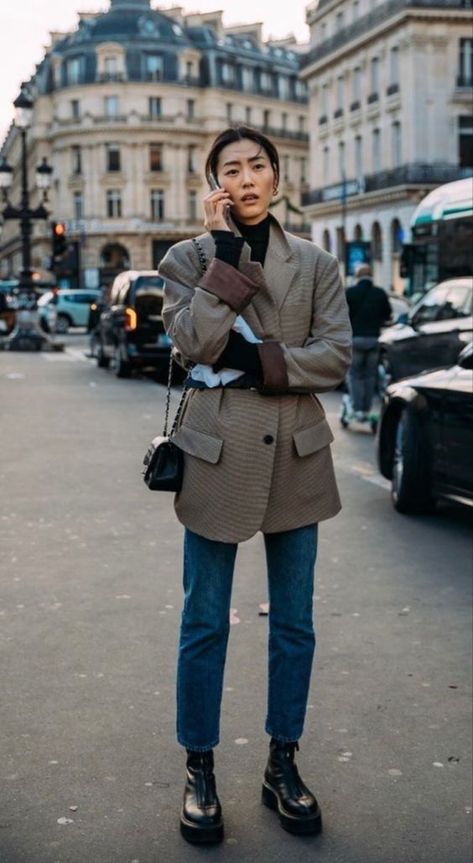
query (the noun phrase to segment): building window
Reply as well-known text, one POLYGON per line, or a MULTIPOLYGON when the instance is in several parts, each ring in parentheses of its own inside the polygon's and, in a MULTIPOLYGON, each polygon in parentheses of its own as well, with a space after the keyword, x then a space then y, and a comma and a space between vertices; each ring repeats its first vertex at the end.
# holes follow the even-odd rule
POLYGON ((338 144, 338 152, 339 170, 339 174, 342 180, 345 178, 346 171, 345 170, 345 144, 342 140, 338 144))
POLYGON ((150 194, 151 212, 151 218, 153 222, 158 222, 163 220, 165 212, 164 201, 164 190, 160 189, 153 189, 150 194))
POLYGON ((120 171, 121 169, 120 148, 118 144, 113 143, 109 144, 106 144, 106 170, 109 172, 120 171))
POLYGON ((191 80, 193 76, 193 65, 192 61, 187 61, 186 64, 186 78, 187 80, 191 80))
POLYGON ((290 180, 290 159, 288 155, 284 155, 283 158, 283 178, 286 183, 290 180))
POLYGON ((402 153, 401 130, 401 124, 398 120, 392 123, 392 161, 393 167, 398 167, 402 162, 402 153))
POLYGON ((381 170, 381 138, 379 129, 374 129, 372 133, 372 161, 373 171, 377 172, 381 170))
POLYGON ((163 151, 162 144, 156 143, 151 143, 149 146, 149 171, 163 171, 163 151))
POLYGON ((354 22, 358 17, 359 13, 359 0, 354 0, 352 8, 352 16, 354 22))
POLYGON ((321 96, 321 116, 327 117, 329 112, 329 93, 328 84, 324 83, 322 87, 321 96))
POLYGON ((71 147, 72 161, 72 174, 78 175, 82 173, 82 157, 81 148, 78 144, 71 147))
POLYGON ((278 81, 279 97, 283 100, 287 101, 290 97, 290 86, 288 77, 283 75, 279 75, 278 81))
POLYGON ((156 119, 160 118, 162 114, 162 102, 160 97, 148 97, 148 106, 149 116, 156 119))
POLYGON ((337 82, 336 95, 337 93, 336 109, 339 114, 343 113, 344 101, 344 76, 342 75, 337 78, 337 82))
POLYGON ((118 68, 117 58, 114 56, 108 56, 110 57, 105 57, 104 62, 104 72, 106 78, 112 79, 117 76, 118 68))
POLYGON ((363 175, 363 158, 362 137, 358 135, 355 138, 355 176, 357 180, 361 179, 363 175))
POLYGON ((399 48, 395 46, 391 48, 390 55, 390 85, 399 85, 399 48))
POLYGON ((307 161, 305 157, 301 157, 300 160, 300 183, 304 185, 307 181, 307 161))
POLYGON ((308 95, 308 91, 306 82, 299 79, 295 79, 295 95, 297 99, 302 100, 306 99, 308 95))
POLYGON ((73 119, 80 119, 80 101, 76 99, 70 101, 71 109, 71 115, 73 119))
POLYGON ((270 93, 272 89, 272 77, 270 73, 263 71, 260 75, 260 88, 262 92, 266 93, 270 93))
POLYGON ((335 26, 336 32, 337 32, 343 29, 344 25, 344 15, 343 11, 341 11, 336 14, 335 22, 335 26))
POLYGON ((267 130, 270 126, 270 111, 266 109, 263 112, 263 128, 267 130))
POLYGON ((226 116, 227 122, 231 123, 233 119, 233 106, 231 103, 227 103, 226 106, 226 116))
POLYGON ((74 216, 73 216, 75 220, 81 220, 83 217, 83 195, 81 191, 75 191, 73 194, 73 210, 74 216))
POLYGON ((459 53, 459 69, 458 86, 473 86, 473 38, 460 38, 459 53))
POLYGON ((327 37, 327 24, 328 23, 324 22, 321 24, 321 28, 320 43, 324 42, 327 37))
POLYGON ((283 113, 281 116, 281 127, 284 132, 287 128, 287 122, 288 116, 287 118, 287 113, 283 113))
POLYGON ((370 90, 371 94, 377 94, 379 90, 379 57, 372 57, 370 65, 370 90))
POLYGON ((67 76, 67 81, 69 85, 74 85, 80 83, 81 79, 81 68, 82 66, 81 57, 76 57, 74 58, 70 58, 67 62, 66 68, 67 76))
POLYGON ((187 169, 188 173, 193 174, 197 174, 197 168, 196 151, 197 149, 195 145, 189 145, 187 149, 187 169))
POLYGON ((118 96, 106 96, 104 99, 105 116, 109 118, 117 118, 119 111, 119 101, 118 96))
POLYGON ((107 216, 110 218, 120 218, 122 214, 122 207, 121 194, 120 190, 107 190, 106 196, 107 210, 107 216))
POLYGON ((469 168, 473 167, 473 116, 459 116, 459 134, 458 138, 459 142, 459 166, 469 168))
POLYGON ((353 103, 359 107, 361 100, 361 67, 354 67, 352 75, 352 97, 353 103))
POLYGON ((189 220, 193 222, 197 221, 197 192, 194 190, 190 190, 188 194, 188 216, 189 220))
POLYGON ((328 145, 324 147, 323 154, 323 171, 324 175, 323 179, 326 184, 330 179, 330 150, 328 145))
POLYGON ((145 76, 146 80, 159 81, 163 79, 163 60, 161 56, 156 54, 145 54, 145 76))
POLYGON ((242 72, 242 88, 245 90, 252 90, 254 83, 254 76, 253 69, 247 67, 243 67, 242 72))
POLYGON ((223 84, 231 86, 235 84, 235 68, 233 64, 227 63, 221 63, 221 79, 223 84))
POLYGON ((195 100, 193 99, 187 99, 186 102, 187 120, 193 120, 195 117, 195 100))
POLYGON ((246 125, 251 125, 252 121, 252 111, 251 107, 246 107, 245 110, 245 121, 246 125))

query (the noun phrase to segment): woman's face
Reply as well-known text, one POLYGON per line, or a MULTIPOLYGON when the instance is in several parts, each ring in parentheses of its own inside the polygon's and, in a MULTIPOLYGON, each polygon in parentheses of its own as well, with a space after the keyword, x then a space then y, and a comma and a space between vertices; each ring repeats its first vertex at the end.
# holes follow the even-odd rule
POLYGON ((219 154, 217 168, 217 179, 221 187, 230 194, 233 204, 230 211, 240 223, 254 225, 261 221, 267 216, 277 179, 267 153, 258 143, 248 138, 226 145, 219 154))

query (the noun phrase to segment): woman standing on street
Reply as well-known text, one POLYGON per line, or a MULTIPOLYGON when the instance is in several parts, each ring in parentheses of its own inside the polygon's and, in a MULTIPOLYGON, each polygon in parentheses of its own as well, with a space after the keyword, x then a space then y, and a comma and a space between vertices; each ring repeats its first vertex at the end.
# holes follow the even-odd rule
POLYGON ((322 828, 318 801, 299 776, 294 757, 303 730, 315 643, 313 623, 313 586, 319 521, 334 516, 340 508, 329 445, 334 440, 316 393, 332 390, 343 380, 350 360, 351 331, 336 259, 310 242, 286 233, 268 210, 279 181, 279 156, 271 141, 255 130, 242 126, 223 131, 214 141, 206 162, 206 177, 215 188, 204 197, 206 234, 177 244, 169 250, 158 269, 165 281, 164 319, 167 331, 184 364, 195 364, 190 374, 190 388, 175 442, 185 453, 184 480, 174 506, 184 527, 184 603, 180 636, 177 685, 177 738, 187 752, 187 772, 180 831, 189 842, 217 842, 223 839, 222 812, 215 785, 213 751, 219 740, 219 725, 234 565, 238 544, 261 530, 265 541, 269 594, 269 671, 266 731, 270 737, 269 757, 263 779, 263 803, 277 810, 283 828, 295 833, 316 833, 322 828))

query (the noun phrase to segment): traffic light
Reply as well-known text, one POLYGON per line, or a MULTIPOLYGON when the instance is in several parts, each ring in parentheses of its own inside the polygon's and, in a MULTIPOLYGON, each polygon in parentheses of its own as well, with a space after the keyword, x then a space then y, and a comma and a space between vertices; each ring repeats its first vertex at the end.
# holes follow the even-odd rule
POLYGON ((51 225, 52 229, 52 255, 53 263, 59 261, 67 250, 67 241, 65 224, 61 222, 57 222, 53 221, 51 225))

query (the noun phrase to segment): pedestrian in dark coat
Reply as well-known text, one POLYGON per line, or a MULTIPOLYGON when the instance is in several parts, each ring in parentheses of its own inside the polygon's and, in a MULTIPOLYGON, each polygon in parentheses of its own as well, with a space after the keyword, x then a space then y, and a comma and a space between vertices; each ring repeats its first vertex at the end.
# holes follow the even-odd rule
POLYGON ((355 418, 361 421, 368 421, 377 382, 379 348, 378 343, 381 327, 390 321, 392 312, 386 292, 373 284, 371 268, 365 264, 360 264, 355 273, 358 282, 348 289, 346 293, 353 335, 353 353, 351 366, 348 378, 350 395, 355 418))
POLYGON ((181 833, 191 842, 221 841, 224 827, 213 772, 213 749, 219 741, 219 724, 233 572, 238 543, 262 531, 266 545, 270 606, 269 690, 266 729, 272 740, 263 786, 264 802, 278 810, 284 828, 298 833, 320 830, 320 810, 315 798, 298 776, 293 756, 303 729, 315 642, 312 605, 318 522, 336 514, 340 507, 329 446, 333 438, 317 394, 337 387, 349 365, 351 336, 346 302, 335 258, 313 244, 287 233, 269 213, 269 205, 279 183, 279 158, 273 143, 258 131, 242 127, 225 130, 216 138, 207 160, 206 176, 214 175, 219 186, 204 197, 206 234, 178 243, 169 250, 158 269, 165 281, 164 322, 184 365, 195 364, 189 376, 189 392, 175 442, 184 452, 184 483, 174 505, 185 528, 184 575, 185 600, 179 645, 177 733, 179 742, 187 749, 187 780, 181 817, 181 833))

